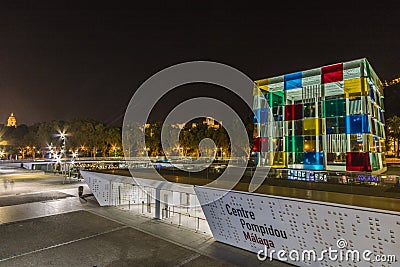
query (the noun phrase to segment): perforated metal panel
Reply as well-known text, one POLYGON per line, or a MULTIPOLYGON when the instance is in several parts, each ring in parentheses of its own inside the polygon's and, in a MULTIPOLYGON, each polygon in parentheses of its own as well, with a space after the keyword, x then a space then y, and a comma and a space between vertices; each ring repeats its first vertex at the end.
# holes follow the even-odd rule
POLYGON ((102 179, 91 173, 86 173, 83 177, 85 181, 91 190, 93 194, 96 198, 100 205, 103 206, 111 205, 111 184, 109 181, 102 179))
MULTIPOLYGON (((346 249, 359 251, 370 250, 375 255, 395 255, 400 253, 399 239, 400 235, 400 217, 398 213, 375 210, 370 210, 365 208, 287 198, 256 194, 237 192, 230 192, 202 187, 194 187, 214 237, 218 241, 255 252, 264 248, 263 244, 247 237, 255 236, 273 243, 272 249, 278 250, 283 249, 287 251, 294 250, 312 250, 319 251, 330 248, 337 249, 337 240, 343 238, 348 242, 346 249), (238 210, 244 209, 244 211, 253 212, 255 219, 235 216, 233 209, 238 210), (272 230, 263 234, 261 228, 272 230)), ((397 266, 398 262, 391 265, 387 263, 347 262, 331 262, 328 258, 320 262, 299 262, 287 261, 298 266, 397 266)))

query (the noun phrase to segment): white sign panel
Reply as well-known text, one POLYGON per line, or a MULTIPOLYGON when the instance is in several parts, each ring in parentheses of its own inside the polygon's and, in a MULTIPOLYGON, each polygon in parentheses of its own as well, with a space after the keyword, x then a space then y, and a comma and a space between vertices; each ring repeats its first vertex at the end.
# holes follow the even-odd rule
POLYGON ((370 251, 371 258, 377 255, 396 255, 400 258, 400 218, 399 213, 321 202, 275 196, 223 190, 198 186, 195 190, 214 237, 218 241, 257 253, 261 250, 267 250, 267 254, 273 258, 283 260, 297 266, 394 266, 399 263, 367 262, 362 258, 364 251, 370 251), (357 257, 358 250, 359 261, 346 260, 346 255, 357 257), (330 257, 335 255, 327 255, 330 249, 335 250, 338 258, 330 257))

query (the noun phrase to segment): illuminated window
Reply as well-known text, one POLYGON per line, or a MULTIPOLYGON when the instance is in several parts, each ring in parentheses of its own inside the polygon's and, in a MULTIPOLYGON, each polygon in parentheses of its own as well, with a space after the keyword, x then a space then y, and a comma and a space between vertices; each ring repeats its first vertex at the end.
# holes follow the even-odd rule
POLYGON ((340 152, 330 152, 332 153, 327 153, 327 163, 328 165, 332 165, 345 166, 346 164, 346 153, 340 152))
POLYGON ((368 95, 368 87, 367 83, 366 78, 362 77, 363 78, 358 78, 344 81, 344 91, 347 98, 354 96, 364 96, 368 95))
POLYGON ((297 136, 286 136, 285 145, 286 143, 286 151, 289 152, 303 152, 303 136, 299 135, 297 136))
MULTIPOLYGON (((346 116, 346 133, 349 134, 355 134, 368 133, 370 132, 368 120, 368 116, 364 114, 362 115, 354 115, 346 116)), ((375 128, 375 124, 373 122, 373 128, 375 128)))
POLYGON ((322 170, 324 167, 324 153, 322 152, 305 152, 304 155, 304 167, 305 169, 322 170))
POLYGON ((272 92, 268 94, 269 98, 269 103, 270 107, 284 106, 284 91, 280 91, 276 92, 272 92))
POLYGON ((344 98, 336 98, 334 99, 326 100, 322 103, 324 103, 324 117, 329 118, 327 117, 332 117, 345 116, 346 114, 346 99, 344 98))
POLYGON ((349 171, 371 171, 371 167, 370 163, 369 154, 368 152, 347 152, 346 155, 346 170, 349 171))
POLYGON ((304 139, 304 152, 318 152, 323 150, 322 147, 322 136, 305 136, 304 139))
POLYGON ((321 102, 318 102, 317 104, 314 102, 310 103, 305 103, 304 106, 303 112, 304 118, 313 118, 322 117, 322 107, 321 102))
POLYGON ((285 108, 285 120, 297 120, 302 118, 303 116, 303 105, 301 104, 297 104, 295 105, 286 105, 285 108))
POLYGON ((322 119, 303 119, 303 135, 318 135, 322 134, 322 119))

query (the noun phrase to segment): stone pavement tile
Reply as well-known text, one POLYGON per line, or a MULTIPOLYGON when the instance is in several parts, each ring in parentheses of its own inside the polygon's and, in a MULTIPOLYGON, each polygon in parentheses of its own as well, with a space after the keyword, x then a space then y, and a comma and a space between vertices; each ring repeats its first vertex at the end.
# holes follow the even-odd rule
POLYGON ((206 242, 214 238, 210 235, 204 234, 200 232, 197 232, 191 229, 180 227, 174 224, 169 224, 153 219, 146 217, 134 212, 130 212, 126 210, 118 209, 114 207, 107 207, 109 208, 95 209, 90 210, 96 214, 100 214, 107 218, 112 219, 143 231, 177 243, 196 248, 196 249, 203 245, 206 242))
POLYGON ((108 220, 102 217, 86 211, 76 211, 67 213, 44 217, 4 224, 0 225, 1 246, 0 253, 0 261, 13 256, 48 247, 104 232, 110 230, 124 226, 114 221, 108 220))
POLYGON ((248 251, 215 241, 212 236, 197 232, 188 228, 178 227, 177 225, 167 224, 141 215, 136 213, 123 210, 113 207, 109 207, 105 208, 90 210, 95 213, 117 221, 141 231, 164 239, 211 258, 219 260, 224 263, 236 266, 270 266, 283 267, 294 266, 289 264, 277 261, 265 261, 263 262, 258 260, 256 254, 248 251))
POLYGON ((59 199, 70 197, 74 196, 72 195, 61 192, 55 191, 49 191, 47 192, 36 193, 28 194, 16 195, 6 196, 0 197, 0 207, 7 206, 18 205, 28 203, 45 201, 59 199))
POLYGON ((118 230, 112 231, 89 238, 79 240, 39 251, 14 258, 5 262, 0 262, 0 266, 14 267, 27 266, 112 266, 118 267, 125 266, 204 266, 235 266, 199 254, 195 252, 169 242, 147 234, 132 228, 124 228, 118 230), (192 260, 194 264, 191 264, 192 260))
POLYGON ((92 202, 86 202, 81 200, 77 197, 71 198, 60 199, 56 200, 41 202, 28 203, 19 205, 11 206, 0 207, 0 224, 30 219, 63 213, 68 212, 98 207, 98 204, 92 202))

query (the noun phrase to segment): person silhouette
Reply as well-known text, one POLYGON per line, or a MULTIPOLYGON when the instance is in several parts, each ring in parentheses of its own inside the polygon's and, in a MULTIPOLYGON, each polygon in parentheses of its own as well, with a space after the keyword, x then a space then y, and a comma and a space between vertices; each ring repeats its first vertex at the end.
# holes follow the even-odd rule
POLYGON ((4 189, 7 190, 8 186, 8 180, 4 178, 3 177, 3 181, 4 189))

